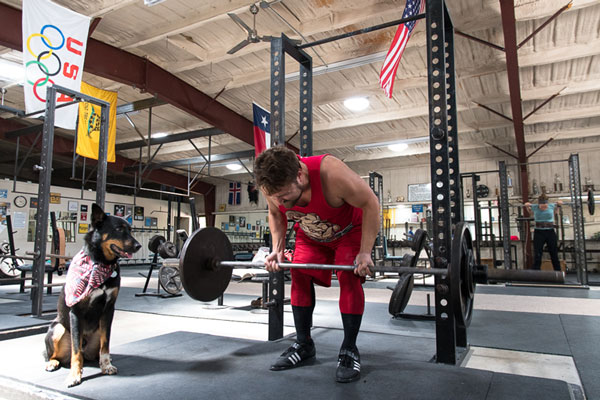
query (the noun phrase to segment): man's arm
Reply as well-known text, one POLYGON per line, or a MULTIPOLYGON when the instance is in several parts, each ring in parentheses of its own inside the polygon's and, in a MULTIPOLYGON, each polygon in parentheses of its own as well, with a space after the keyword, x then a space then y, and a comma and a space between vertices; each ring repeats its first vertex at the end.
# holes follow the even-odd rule
POLYGON ((268 222, 271 235, 273 250, 271 254, 266 258, 265 263, 266 269, 270 271, 275 271, 279 270, 278 263, 283 261, 283 256, 285 248, 285 243, 287 228, 287 218, 279 209, 272 199, 263 192, 267 201, 268 209, 269 222, 268 222))
POLYGON ((380 218, 379 201, 374 193, 365 181, 340 160, 332 156, 327 156, 323 161, 322 167, 325 191, 329 195, 328 198, 338 199, 355 207, 359 208, 363 211, 362 222, 362 231, 360 251, 356 258, 357 269, 355 271, 358 275, 365 276, 369 271, 368 267, 374 265, 370 255, 379 230, 380 218))

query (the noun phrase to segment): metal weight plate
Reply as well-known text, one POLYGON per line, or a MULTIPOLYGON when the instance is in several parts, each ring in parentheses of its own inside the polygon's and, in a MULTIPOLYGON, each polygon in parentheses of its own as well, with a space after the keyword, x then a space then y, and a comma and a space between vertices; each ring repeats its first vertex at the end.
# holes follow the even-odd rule
POLYGON ((183 287, 188 295, 194 299, 205 302, 213 301, 222 295, 231 280, 232 268, 216 266, 219 261, 234 261, 232 245, 224 232, 214 227, 206 227, 193 233, 185 243, 180 254, 179 267, 183 287))
POLYGON ((180 293, 182 289, 182 285, 180 277, 179 269, 176 267, 162 265, 159 270, 159 281, 164 290, 171 295, 175 295, 180 293))
POLYGON ((590 188, 589 187, 587 194, 587 199, 588 211, 590 215, 594 215, 595 209, 595 200, 593 190, 590 188))
POLYGON ((402 313, 407 305, 413 290, 414 286, 414 275, 405 273, 400 275, 400 277, 392 293, 389 303, 388 312, 393 316, 395 316, 402 313))
POLYGON ((472 316, 475 288, 475 282, 473 278, 475 263, 473 253, 473 244, 471 235, 465 223, 457 223, 452 240, 452 247, 450 273, 452 302, 457 324, 467 328, 470 324, 472 316))
POLYGON ((414 256, 410 262, 409 267, 416 267, 420 257, 421 253, 424 248, 428 238, 427 232, 421 229, 417 229, 414 236, 414 240, 413 249, 415 252, 414 256))
POLYGON ((424 245, 427 238, 427 233, 426 231, 421 229, 417 229, 414 234, 414 236, 411 245, 411 249, 418 255, 421 251, 422 250, 424 245))
POLYGON ((148 249, 153 253, 157 253, 159 247, 162 243, 166 241, 165 237, 161 235, 155 235, 150 238, 150 239, 148 243, 148 249))
POLYGON ((177 249, 175 245, 171 242, 167 241, 163 243, 158 247, 158 252, 161 257, 164 258, 176 258, 177 256, 177 249))

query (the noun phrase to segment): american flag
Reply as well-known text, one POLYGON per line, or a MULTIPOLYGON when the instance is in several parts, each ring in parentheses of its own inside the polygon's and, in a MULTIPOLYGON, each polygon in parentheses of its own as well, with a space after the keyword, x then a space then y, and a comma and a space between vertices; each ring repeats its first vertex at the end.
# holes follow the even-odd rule
MULTIPOLYGON (((393 89, 396 72, 403 52, 417 21, 415 20, 400 25, 398 28, 382 67, 380 75, 380 85, 388 97, 391 98, 393 89)), ((403 18, 407 18, 424 12, 425 0, 407 0, 406 6, 403 13, 403 18)))
POLYGON ((241 204, 241 183, 239 182, 230 182, 229 185, 229 193, 228 204, 233 205, 237 205, 241 204))

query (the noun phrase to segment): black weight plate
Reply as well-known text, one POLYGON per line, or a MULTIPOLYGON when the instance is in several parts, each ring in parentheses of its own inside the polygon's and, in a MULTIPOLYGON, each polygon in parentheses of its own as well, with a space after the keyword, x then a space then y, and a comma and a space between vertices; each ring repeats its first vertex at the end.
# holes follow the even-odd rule
POLYGON ((166 241, 165 237, 161 235, 155 235, 150 238, 150 239, 148 243, 148 249, 153 253, 157 253, 160 245, 161 244, 166 241))
POLYGON ((587 194, 588 211, 590 215, 594 215, 595 211, 595 200, 593 190, 590 188, 589 187, 587 194))
POLYGON ((452 240, 452 247, 450 271, 451 288, 450 289, 456 322, 459 326, 466 327, 470 325, 473 310, 475 286, 475 281, 473 278, 474 265, 473 246, 471 235, 465 223, 457 223, 452 240))
POLYGON ((175 295, 180 293, 182 289, 182 285, 180 277, 179 269, 175 267, 168 266, 162 265, 159 270, 159 281, 161 285, 166 292, 170 294, 175 295))
POLYGON ((417 229, 415 233, 411 244, 411 249, 416 252, 417 257, 421 251, 422 250, 424 245, 427 238, 427 233, 426 231, 421 229, 417 229))
POLYGON ((175 245, 171 242, 167 241, 163 243, 158 247, 158 252, 161 257, 164 258, 176 258, 177 256, 177 249, 175 245))
POLYGON ((222 231, 213 227, 206 227, 193 233, 185 243, 180 254, 179 267, 183 287, 188 295, 194 299, 205 302, 212 301, 221 296, 227 287, 231 279, 232 267, 223 267, 216 265, 221 261, 233 261, 234 257, 230 241, 222 231))
POLYGON ((392 293, 389 303, 388 312, 393 316, 395 316, 402 313, 407 305, 413 290, 414 286, 414 275, 405 273, 400 275, 400 277, 392 293))
POLYGON ((477 185, 476 189, 478 198, 484 198, 488 196, 489 194, 489 189, 486 185, 482 184, 478 185, 477 185))

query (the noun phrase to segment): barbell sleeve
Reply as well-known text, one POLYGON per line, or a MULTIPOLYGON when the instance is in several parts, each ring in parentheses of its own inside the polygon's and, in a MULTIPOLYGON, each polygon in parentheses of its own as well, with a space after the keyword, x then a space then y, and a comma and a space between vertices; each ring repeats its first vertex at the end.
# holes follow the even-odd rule
POLYGON ((561 271, 532 270, 512 269, 488 268, 487 272, 489 280, 508 281, 538 282, 565 283, 565 273, 561 271))
MULTIPOLYGON (((383 266, 375 266, 370 268, 374 272, 410 273, 415 274, 448 275, 448 270, 439 268, 427 268, 405 267, 383 266)), ((322 270, 340 270, 353 271, 357 266, 345 265, 315 264, 311 263, 278 263, 279 267, 284 269, 289 268, 315 269, 322 270)), ((264 263, 238 261, 219 261, 216 266, 231 267, 258 268, 264 268, 264 263)))

